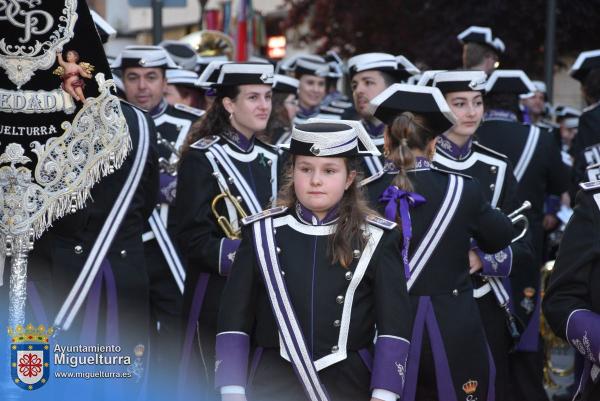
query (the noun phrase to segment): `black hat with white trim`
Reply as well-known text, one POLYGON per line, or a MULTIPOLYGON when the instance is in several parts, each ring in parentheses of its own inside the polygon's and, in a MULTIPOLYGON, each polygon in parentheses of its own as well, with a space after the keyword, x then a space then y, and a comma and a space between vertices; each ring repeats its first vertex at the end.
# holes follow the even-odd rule
POLYGON ((432 129, 441 134, 453 126, 456 122, 456 118, 445 100, 443 95, 438 88, 425 86, 418 86, 406 84, 393 84, 371 100, 370 105, 371 113, 378 119, 388 125, 391 125, 397 116, 404 112, 410 112, 424 116, 428 121, 432 129))
POLYGON ((490 27, 471 26, 457 36, 458 40, 463 44, 471 42, 480 44, 485 45, 491 48, 496 52, 500 54, 505 52, 505 46, 503 41, 499 38, 494 38, 490 27))
POLYGON ((117 32, 110 24, 97 13, 94 10, 90 9, 90 12, 97 31, 100 37, 101 42, 104 44, 108 42, 108 40, 116 36, 117 32))
POLYGON ((596 69, 600 69, 600 49, 595 50, 587 51, 580 53, 570 70, 570 74, 573 78, 583 82, 587 76, 592 70, 596 69))
POLYGON ((224 60, 216 60, 209 63, 207 67, 203 70, 198 79, 196 86, 206 89, 208 89, 217 82, 220 74, 221 68, 224 64, 230 63, 230 61, 224 60))
POLYGON ((580 116, 582 115, 581 111, 570 106, 559 105, 554 110, 557 122, 564 124, 568 128, 574 128, 578 126, 580 116))
POLYGON ((348 157, 369 155, 378 156, 381 154, 370 138, 364 127, 359 121, 343 120, 311 119, 306 123, 295 125, 292 130, 291 141, 287 144, 279 146, 295 155, 299 155, 325 157, 348 157))
POLYGON ((416 85, 423 86, 433 86, 434 78, 436 74, 446 71, 447 70, 426 70, 428 71, 423 71, 419 79, 416 84, 416 85))
POLYGON ((286 58, 279 61, 276 68, 276 73, 287 72, 285 73, 293 72, 296 66, 297 61, 301 58, 308 60, 312 60, 316 62, 325 62, 325 59, 323 57, 313 54, 304 54, 296 54, 292 56, 286 58))
POLYGON ((193 71, 196 65, 197 56, 192 46, 187 43, 179 41, 171 40, 166 40, 159 43, 159 46, 165 49, 174 62, 183 69, 193 71))
POLYGON ((523 70, 495 70, 488 78, 485 88, 486 93, 509 93, 517 95, 535 92, 536 88, 523 70))
POLYGON ((279 74, 275 74, 273 80, 273 92, 278 93, 282 93, 297 94, 299 86, 299 81, 292 77, 285 75, 279 74))
POLYGON ((227 56, 223 55, 217 56, 202 56, 198 55, 196 59, 196 65, 194 70, 200 75, 201 75, 211 62, 216 61, 228 61, 228 60, 227 56))
POLYGON ((545 82, 537 80, 533 80, 532 83, 535 89, 535 91, 520 95, 520 99, 525 99, 530 98, 535 95, 536 92, 540 92, 545 95, 546 95, 547 91, 547 88, 545 82))
POLYGON ((331 50, 326 53, 324 58, 326 62, 327 62, 329 66, 329 70, 327 78, 334 80, 341 78, 343 75, 343 61, 335 51, 331 50))
POLYGON ((385 53, 365 53, 351 57, 348 61, 347 68, 351 78, 357 73, 370 70, 374 70, 384 72, 390 74, 398 81, 402 81, 407 79, 412 76, 420 73, 420 70, 407 59, 403 56, 395 56, 385 53))
POLYGON ((197 87, 198 76, 195 72, 183 69, 178 70, 170 69, 166 71, 166 75, 167 83, 171 85, 177 85, 191 87, 197 87))
POLYGON ((451 92, 477 91, 481 92, 485 92, 486 75, 484 71, 470 70, 463 70, 459 71, 446 71, 435 74, 433 81, 433 86, 439 89, 444 95, 451 92))
POLYGON ((111 67, 114 69, 124 69, 130 67, 154 68, 173 69, 178 69, 179 67, 172 59, 164 48, 157 46, 127 46, 117 57, 111 67))
POLYGON ((300 57, 296 60, 292 70, 298 78, 304 75, 312 75, 322 77, 327 77, 330 71, 330 66, 322 57, 317 56, 308 58, 306 57, 300 57), (315 58, 319 57, 319 59, 315 58))
POLYGON ((256 84, 272 86, 273 82, 274 68, 271 64, 257 63, 249 63, 226 63, 221 66, 217 81, 211 86, 218 89, 219 87, 256 84))

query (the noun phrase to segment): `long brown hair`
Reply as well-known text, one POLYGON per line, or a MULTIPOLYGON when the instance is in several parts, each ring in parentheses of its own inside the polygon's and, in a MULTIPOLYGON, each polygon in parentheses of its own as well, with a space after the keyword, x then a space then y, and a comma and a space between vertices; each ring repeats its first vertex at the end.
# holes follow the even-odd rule
POLYGON ((181 149, 182 158, 186 154, 192 144, 202 138, 212 135, 219 135, 223 132, 232 128, 230 120, 230 115, 225 108, 223 104, 223 99, 227 97, 235 101, 240 92, 239 86, 225 86, 217 90, 217 95, 211 106, 203 116, 193 124, 181 149))
POLYGON ((426 151, 427 145, 439 135, 428 127, 428 123, 424 117, 410 112, 404 112, 395 118, 391 126, 386 126, 386 136, 388 140, 386 143, 386 151, 387 157, 399 171, 392 183, 399 188, 408 191, 414 191, 413 185, 407 175, 407 170, 411 168, 415 165, 415 156, 410 149, 416 149, 420 151, 426 151))
MULTIPOLYGON (((367 240, 362 230, 367 216, 372 214, 377 215, 375 211, 369 208, 363 191, 358 184, 362 175, 360 168, 360 161, 356 158, 344 158, 348 175, 352 171, 357 171, 357 177, 345 192, 339 204, 339 218, 335 232, 329 238, 328 250, 332 263, 338 262, 345 268, 351 265, 354 255, 352 251, 358 247, 362 250, 366 244, 367 240)), ((292 156, 285 168, 284 181, 278 195, 278 205, 294 208, 298 200, 294 190, 293 175, 295 156, 292 156)))

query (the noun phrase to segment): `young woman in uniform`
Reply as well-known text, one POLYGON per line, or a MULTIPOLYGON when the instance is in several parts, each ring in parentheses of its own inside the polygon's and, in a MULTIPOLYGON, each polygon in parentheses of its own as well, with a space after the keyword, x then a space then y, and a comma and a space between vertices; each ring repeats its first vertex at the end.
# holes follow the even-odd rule
POLYGON ((239 220, 246 215, 252 215, 274 205, 278 186, 278 158, 275 149, 257 140, 254 135, 265 130, 271 111, 273 69, 270 65, 251 63, 228 63, 219 65, 212 87, 216 90, 215 102, 189 136, 183 152, 178 172, 177 204, 177 239, 187 267, 184 294, 184 320, 187 325, 184 338, 181 370, 182 390, 193 388, 192 384, 198 383, 206 393, 200 398, 209 400, 219 397, 213 390, 214 362, 214 340, 216 332, 216 318, 222 291, 239 243, 239 220), (225 227, 216 220, 227 220, 232 227, 225 227), (188 383, 186 377, 194 381, 188 383))
POLYGON ((402 259, 415 319, 413 328, 407 378, 402 400, 493 400, 495 371, 476 302, 473 297, 473 286, 470 278, 468 254, 473 237, 484 252, 493 254, 505 248, 512 239, 513 228, 509 219, 486 202, 480 186, 469 177, 437 169, 431 165, 437 137, 455 124, 456 120, 438 88, 394 84, 371 101, 375 117, 386 123, 385 140, 386 157, 393 165, 377 176, 373 176, 364 182, 368 186, 372 201, 378 203, 388 219, 401 222, 403 236, 402 259))

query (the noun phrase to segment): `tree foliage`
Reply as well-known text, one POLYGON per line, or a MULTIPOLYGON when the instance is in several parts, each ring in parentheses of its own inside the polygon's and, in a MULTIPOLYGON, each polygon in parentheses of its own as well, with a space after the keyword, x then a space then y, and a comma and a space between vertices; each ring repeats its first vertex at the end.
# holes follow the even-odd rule
MULTIPOLYGON (((507 49, 501 60, 502 68, 518 68, 526 70, 532 77, 541 77, 543 73, 546 12, 546 0, 339 0, 286 0, 290 10, 284 25, 289 29, 307 22, 310 28, 302 39, 308 43, 320 43, 320 51, 338 47, 345 56, 363 52, 378 51, 404 55, 414 62, 433 69, 458 68, 461 63, 461 46, 455 36, 470 25, 488 26, 505 42, 507 49)), ((600 0, 556 0, 556 58, 558 66, 565 66, 564 60, 575 56, 581 51, 600 48, 598 25, 600 21, 600 0)))

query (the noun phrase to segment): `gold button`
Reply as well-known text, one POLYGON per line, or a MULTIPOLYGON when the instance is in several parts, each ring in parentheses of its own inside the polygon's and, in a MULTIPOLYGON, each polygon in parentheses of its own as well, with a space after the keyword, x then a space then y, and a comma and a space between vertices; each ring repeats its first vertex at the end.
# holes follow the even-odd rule
POLYGON ((354 250, 353 252, 353 256, 356 260, 357 259, 359 258, 361 254, 360 250, 354 250))
POLYGON ((345 279, 349 281, 352 279, 353 275, 354 274, 350 271, 347 271, 345 274, 345 279))
POLYGON ((126 250, 122 250, 121 249, 120 254, 122 258, 126 258, 127 256, 127 252, 126 250))
POLYGON ((335 345, 331 348, 331 352, 334 353, 338 352, 339 348, 337 345, 335 345))
POLYGON ((77 254, 82 254, 83 252, 83 247, 80 245, 76 245, 74 248, 74 252, 77 254))
POLYGON ((458 296, 458 292, 459 293, 457 289, 455 289, 452 291, 452 295, 454 296, 458 296))
POLYGON ((336 298, 336 302, 339 304, 343 304, 344 302, 344 296, 342 295, 338 295, 336 298))
POLYGON ((335 321, 334 319, 333 326, 336 327, 340 327, 341 323, 342 322, 338 319, 336 319, 335 321))

